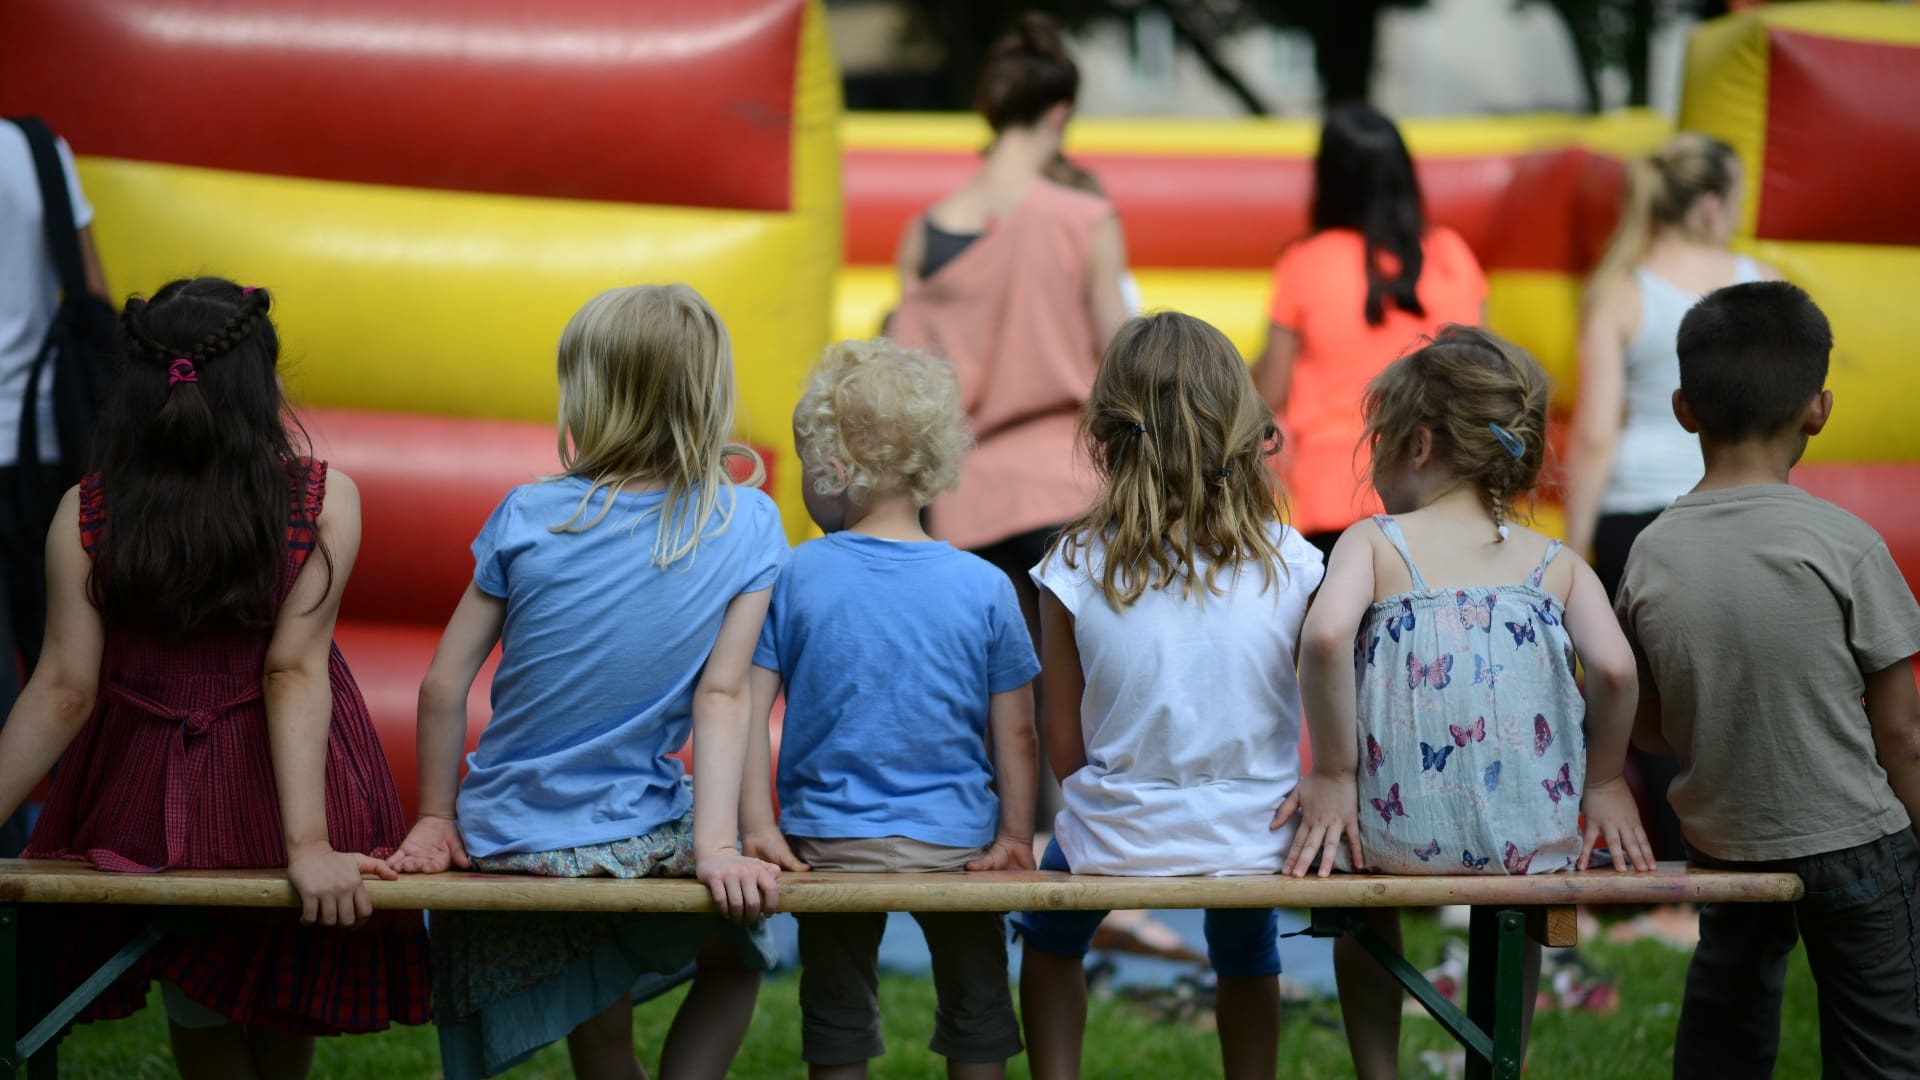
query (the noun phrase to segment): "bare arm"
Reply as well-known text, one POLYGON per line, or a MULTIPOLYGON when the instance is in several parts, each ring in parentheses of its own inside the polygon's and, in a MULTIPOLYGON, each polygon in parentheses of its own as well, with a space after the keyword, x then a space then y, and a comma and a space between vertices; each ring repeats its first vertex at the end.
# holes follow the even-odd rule
POLYGON ((1074 621, 1071 614, 1052 592, 1043 586, 1039 591, 1041 632, 1042 686, 1045 708, 1043 730, 1050 767, 1057 781, 1062 782, 1087 764, 1082 736, 1080 711, 1085 689, 1085 677, 1074 634, 1074 621))
POLYGON ((1341 840, 1346 838, 1355 869, 1366 865, 1358 836, 1358 745, 1354 642, 1376 588, 1372 544, 1363 530, 1375 528, 1369 523, 1350 527, 1335 545, 1328 569, 1303 626, 1300 650, 1300 682, 1313 753, 1313 768, 1277 810, 1270 827, 1279 829, 1298 812, 1303 818, 1281 872, 1304 877, 1319 856, 1321 877, 1330 875, 1341 840))
POLYGON ((1118 216, 1110 216, 1095 226, 1091 242, 1087 301, 1095 330, 1098 347, 1103 351, 1129 316, 1120 281, 1127 268, 1125 242, 1118 216))
POLYGON ((419 820, 389 862, 398 871, 431 873, 470 865, 457 825, 456 799, 467 720, 467 701, 475 679, 500 637, 506 614, 506 600, 486 593, 470 582, 443 633, 419 691, 417 714, 417 749, 419 820))
POLYGON ((1276 323, 1270 325, 1266 349, 1252 372, 1259 395, 1276 415, 1285 415, 1290 397, 1292 370, 1300 343, 1300 334, 1289 328, 1276 323))
POLYGON ((1591 550, 1601 502, 1612 469, 1624 418, 1625 384, 1625 345, 1629 336, 1627 326, 1638 306, 1638 292, 1628 283, 1604 287, 1588 310, 1581 332, 1577 398, 1572 423, 1572 437, 1567 483, 1567 543, 1575 552, 1584 556, 1591 550))
POLYGON ((1574 559, 1574 579, 1565 610, 1565 625, 1585 672, 1584 690, 1587 761, 1582 802, 1583 844, 1577 868, 1587 869, 1593 849, 1604 840, 1618 870, 1651 870, 1657 867, 1637 807, 1623 776, 1626 751, 1640 702, 1635 656, 1595 573, 1584 561, 1570 553, 1561 557, 1574 559))
POLYGON ((88 597, 90 562, 81 543, 78 522, 78 489, 70 489, 59 504, 46 543, 48 614, 42 655, 28 683, 15 702, 0 733, 0 821, 12 815, 90 718, 96 697, 104 635, 100 616, 88 597))
POLYGON ((751 709, 740 801, 740 829, 743 852, 748 856, 770 862, 785 870, 801 872, 810 868, 794 854, 779 829, 770 786, 773 774, 770 728, 772 706, 781 689, 781 678, 778 672, 755 665, 748 674, 751 709))
POLYGON ((753 701, 749 677, 753 654, 772 596, 770 587, 735 597, 728 605, 718 637, 703 670, 693 701, 694 751, 697 774, 694 789, 694 847, 697 877, 708 885, 723 914, 736 921, 750 922, 777 909, 777 866, 738 851, 740 791, 747 758, 753 701))
POLYGON ((922 280, 921 270, 925 260, 925 234, 924 215, 914 217, 905 226, 896 247, 895 264, 902 290, 917 284, 922 280))
POLYGON ((1033 826, 1037 793, 1037 743, 1034 731, 1034 701, 1031 683, 991 696, 989 721, 999 813, 998 831, 990 852, 966 865, 968 870, 1033 869, 1033 826))
POLYGON ((361 524, 359 490, 345 473, 329 470, 327 506, 317 522, 318 539, 332 558, 310 557, 303 566, 283 604, 265 656, 262 679, 270 752, 288 858, 288 877, 301 897, 303 922, 349 926, 371 915, 372 905, 360 877, 367 872, 392 879, 394 869, 364 853, 338 852, 331 847, 325 811, 325 771, 333 705, 328 666, 339 606, 358 551, 361 524))
POLYGON ((1894 793, 1907 810, 1916 836, 1920 836, 1920 691, 1916 689, 1910 658, 1867 676, 1865 704, 1879 762, 1885 770, 1894 793))

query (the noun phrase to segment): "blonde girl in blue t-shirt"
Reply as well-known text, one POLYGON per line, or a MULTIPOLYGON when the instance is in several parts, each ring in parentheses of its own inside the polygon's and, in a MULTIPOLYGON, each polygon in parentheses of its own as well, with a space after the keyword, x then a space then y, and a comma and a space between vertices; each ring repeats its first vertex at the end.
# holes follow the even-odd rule
MULTIPOLYGON (((1338 541, 1302 637, 1301 684, 1314 750, 1313 768, 1273 819, 1276 829, 1302 816, 1283 871, 1303 877, 1318 858, 1322 877, 1337 864, 1399 874, 1528 874, 1587 867, 1596 845, 1604 840, 1618 868, 1652 869, 1651 851, 1621 772, 1637 700, 1635 663, 1598 579, 1582 559, 1543 534, 1509 524, 1514 504, 1533 489, 1544 459, 1549 380, 1532 357, 1482 331, 1451 325, 1425 346, 1399 359, 1369 385, 1363 404, 1373 483, 1389 513, 1354 525, 1338 541), (1576 659, 1586 668, 1585 694, 1575 680, 1576 659)), ((1336 972, 1355 1068, 1361 1078, 1396 1076, 1401 990, 1350 938, 1336 942, 1336 972)), ((1399 943, 1397 911, 1372 914, 1375 931, 1399 943)), ((1537 977, 1538 950, 1530 950, 1530 977, 1537 977)))
POLYGON ((390 864, 402 872, 437 872, 451 867, 572 877, 698 876, 724 913, 754 929, 703 916, 628 914, 436 913, 432 921, 436 1005, 445 1074, 450 1077, 498 1074, 563 1036, 579 1075, 634 1075, 630 1008, 693 973, 693 983, 661 1053, 666 1076, 724 1076, 747 1028, 771 943, 758 916, 775 908, 777 866, 738 853, 736 824, 750 705, 748 673, 774 581, 788 554, 778 513, 765 494, 729 479, 728 459, 752 454, 728 442, 733 426, 734 385, 729 337, 715 311, 694 290, 679 285, 620 288, 595 297, 569 321, 559 345, 561 475, 514 489, 497 508, 473 544, 476 574, 442 638, 419 695, 420 820, 390 864), (496 641, 501 647, 490 722, 460 776, 468 692, 496 641), (691 731, 697 745, 700 781, 690 790, 675 754, 691 731))
MULTIPOLYGON (((1218 330, 1183 313, 1161 313, 1128 321, 1107 349, 1082 418, 1083 435, 1104 491, 1032 572, 1040 589, 1046 756, 1062 784, 1063 804, 1041 869, 1115 875, 1256 875, 1279 871, 1288 837, 1267 829, 1271 811, 1298 781, 1300 713, 1293 654, 1307 603, 1323 572, 1319 552, 1283 522, 1269 462, 1280 436, 1237 351, 1218 330)), ((1207 911, 1207 949, 1218 978, 1218 1029, 1226 1077, 1273 1077, 1277 1063, 1279 958, 1273 909, 1207 911)), ((1078 1076, 1086 1006, 1083 959, 1104 912, 1031 911, 1015 920, 1024 944, 1020 990, 1033 1075, 1042 1078, 1078 1076)))

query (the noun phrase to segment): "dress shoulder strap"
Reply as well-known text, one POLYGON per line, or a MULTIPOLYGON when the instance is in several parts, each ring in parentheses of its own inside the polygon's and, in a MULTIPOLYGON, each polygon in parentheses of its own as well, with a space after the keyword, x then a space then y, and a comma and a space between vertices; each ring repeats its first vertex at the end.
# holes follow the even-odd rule
POLYGON ((83 548, 90 557, 95 554, 105 522, 106 509, 100 474, 95 472, 84 475, 79 486, 78 525, 83 548))
POLYGON ((1403 533, 1397 522, 1389 515, 1381 514, 1373 516, 1373 520, 1384 536, 1393 546, 1402 558, 1409 572, 1414 590, 1418 592, 1429 592, 1429 587, 1414 561, 1407 546, 1403 533))
POLYGON ((1551 539, 1543 557, 1528 579, 1529 586, 1537 589, 1542 585, 1545 572, 1558 555, 1564 546, 1560 539, 1551 539))
POLYGON ((324 506, 328 471, 326 462, 310 458, 301 458, 289 464, 288 469, 291 492, 287 539, 291 556, 289 560, 289 582, 316 546, 318 533, 317 520, 324 506))

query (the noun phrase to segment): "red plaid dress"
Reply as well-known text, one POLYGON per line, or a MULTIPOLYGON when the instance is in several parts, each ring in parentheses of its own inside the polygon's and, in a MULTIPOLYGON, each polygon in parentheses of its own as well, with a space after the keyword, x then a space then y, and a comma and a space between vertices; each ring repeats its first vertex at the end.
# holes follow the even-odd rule
MULTIPOLYGON (((268 635, 220 634, 181 645, 107 627, 96 711, 63 756, 25 857, 84 860, 105 871, 146 872, 170 868, 280 868, 287 864, 261 687, 268 635)), ((173 981, 193 1000, 237 1022, 309 1034, 370 1031, 429 1019, 431 971, 422 919, 417 912, 377 912, 372 926, 352 931, 301 926, 295 913, 222 909, 190 933, 172 933, 93 1003, 83 1020, 123 1017, 144 1005, 151 979, 173 981)), ((332 846, 384 858, 407 833, 395 786, 361 694, 337 646, 328 660, 334 705, 325 775, 325 810, 332 846)), ((54 974, 62 996, 120 947, 151 914, 142 910, 104 906, 70 909, 54 974)), ((279 593, 283 601, 315 545, 315 526, 325 495, 326 464, 302 458, 288 470, 294 496, 288 529, 289 560, 279 593)), ((108 507, 97 474, 81 484, 80 529, 87 552, 94 553, 108 507)))

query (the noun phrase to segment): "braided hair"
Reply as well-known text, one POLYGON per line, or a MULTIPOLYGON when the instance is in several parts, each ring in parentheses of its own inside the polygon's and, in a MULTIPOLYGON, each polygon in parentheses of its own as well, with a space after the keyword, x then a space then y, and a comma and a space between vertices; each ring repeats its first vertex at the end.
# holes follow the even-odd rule
MULTIPOLYGON (((119 318, 123 364, 95 430, 93 463, 108 510, 98 537, 89 592, 106 620, 175 641, 211 632, 271 631, 284 590, 288 524, 303 510, 293 472, 307 448, 305 433, 286 409, 276 372, 280 346, 270 318, 271 294, 215 277, 170 282, 147 300, 130 299, 119 318)), ((321 559, 331 577, 332 556, 320 545, 321 559)))

